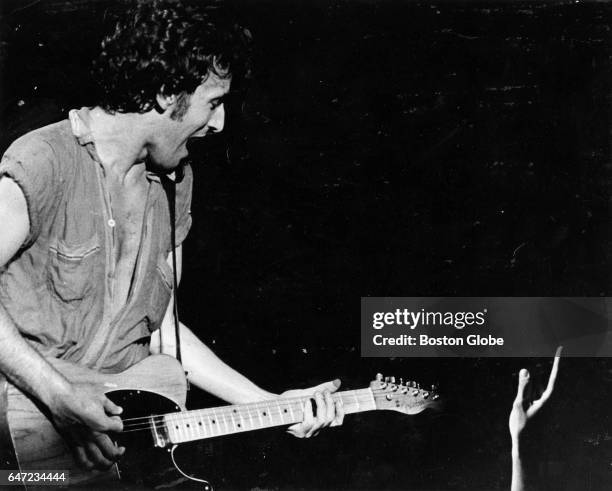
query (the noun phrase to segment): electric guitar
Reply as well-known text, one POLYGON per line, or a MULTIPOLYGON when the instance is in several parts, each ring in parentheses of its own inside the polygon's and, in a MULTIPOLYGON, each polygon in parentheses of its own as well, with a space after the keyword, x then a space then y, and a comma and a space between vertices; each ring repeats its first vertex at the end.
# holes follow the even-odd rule
MULTIPOLYGON (((71 381, 98 385, 112 401, 122 407, 123 432, 111 435, 116 443, 127 448, 124 457, 108 471, 87 471, 77 466, 68 447, 51 422, 45 409, 32 398, 9 384, 7 420, 21 472, 36 471, 68 471, 70 481, 64 484, 86 486, 120 478, 139 483, 151 484, 148 480, 161 468, 174 466, 184 476, 208 485, 207 481, 185 473, 175 455, 176 448, 183 443, 266 428, 288 425, 302 421, 304 405, 309 396, 281 398, 263 402, 225 406, 189 411, 185 410, 186 382, 182 366, 173 357, 157 355, 147 358, 122 373, 116 374, 103 374, 57 359, 48 360, 71 381)), ((380 373, 368 388, 332 393, 333 399, 341 399, 346 414, 375 410, 391 410, 409 414, 416 414, 435 404, 438 397, 435 391, 425 390, 415 383, 398 384, 391 378, 383 379, 380 373)))

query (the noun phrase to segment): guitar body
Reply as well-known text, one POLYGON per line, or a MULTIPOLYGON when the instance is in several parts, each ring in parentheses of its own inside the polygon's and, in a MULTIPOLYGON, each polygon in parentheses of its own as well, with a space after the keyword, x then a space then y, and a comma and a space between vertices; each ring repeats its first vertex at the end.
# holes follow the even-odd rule
MULTIPOLYGON (((151 483, 160 472, 172 467, 168 450, 154 447, 153 433, 144 425, 142 430, 121 433, 116 439, 119 445, 125 446, 126 452, 120 463, 105 472, 84 470, 77 466, 65 441, 58 433, 44 410, 36 401, 13 386, 9 386, 7 418, 10 432, 21 471, 36 470, 70 471, 70 485, 84 485, 95 482, 99 483, 109 480, 124 479, 135 482, 151 483)), ((60 360, 50 360, 53 365, 71 381, 98 385, 111 400, 123 408, 122 420, 184 410, 186 395, 186 382, 182 366, 173 358, 165 355, 155 355, 147 358, 120 374, 104 374, 60 360)))

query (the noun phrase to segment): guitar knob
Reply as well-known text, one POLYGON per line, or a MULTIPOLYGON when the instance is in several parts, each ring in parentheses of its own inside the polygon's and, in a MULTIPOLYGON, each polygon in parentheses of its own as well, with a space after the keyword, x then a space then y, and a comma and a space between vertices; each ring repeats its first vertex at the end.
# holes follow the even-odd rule
POLYGON ((393 376, 390 377, 390 382, 394 384, 395 384, 395 377, 393 376))
POLYGON ((432 398, 432 400, 436 400, 439 399, 440 396, 436 394, 434 394, 432 398))

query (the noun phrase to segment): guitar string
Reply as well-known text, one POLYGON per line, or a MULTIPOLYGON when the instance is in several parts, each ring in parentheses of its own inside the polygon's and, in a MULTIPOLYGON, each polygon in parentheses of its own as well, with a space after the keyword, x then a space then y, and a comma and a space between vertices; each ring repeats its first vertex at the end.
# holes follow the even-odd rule
MULTIPOLYGON (((307 400, 312 399, 312 396, 296 396, 289 398, 284 398, 277 401, 273 400, 259 402, 240 405, 241 409, 237 409, 233 406, 220 406, 216 408, 207 408, 171 413, 166 414, 185 414, 185 416, 199 411, 206 412, 206 411, 219 413, 223 412, 228 413, 235 413, 238 411, 249 411, 252 409, 258 409, 272 407, 300 402, 304 403, 307 400)), ((360 392, 369 389, 362 389, 354 391, 346 391, 336 394, 331 394, 333 399, 351 398, 351 401, 357 397, 363 400, 368 400, 372 398, 381 398, 389 394, 375 393, 376 392, 367 393, 360 392)), ((128 418, 123 420, 124 423, 132 421, 149 420, 152 416, 157 417, 162 417, 166 415, 152 415, 140 417, 128 418)), ((420 391, 419 389, 412 389, 420 391)))
MULTIPOLYGON (((258 405, 250 407, 248 411, 234 412, 234 410, 219 410, 213 411, 206 409, 171 413, 159 415, 154 415, 137 418, 132 418, 131 422, 124 424, 124 428, 134 428, 140 426, 149 427, 151 422, 162 422, 166 416, 173 416, 174 422, 182 423, 186 420, 197 418, 201 419, 214 417, 217 419, 224 418, 229 415, 231 417, 237 415, 243 418, 253 419, 254 415, 251 413, 250 409, 257 411, 257 416, 260 417, 258 410, 267 409, 267 413, 272 417, 276 417, 280 416, 282 421, 284 410, 282 413, 279 407, 274 408, 271 412, 269 406, 258 405)), ((356 398, 359 403, 371 400, 371 397, 361 397, 356 398)), ((299 408, 300 412, 303 409, 299 408)))
MULTIPOLYGON (((233 419, 228 422, 225 417, 228 413, 223 414, 219 412, 214 414, 215 420, 219 420, 219 423, 214 423, 219 430, 215 435, 212 430, 213 426, 209 423, 211 436, 218 436, 224 433, 231 433, 240 431, 235 428, 237 422, 233 419), (234 426, 234 430, 228 430, 229 425, 234 426), (223 418, 223 423, 220 422, 221 418, 223 418)), ((146 417, 146 421, 138 423, 132 423, 128 425, 124 425, 124 429, 121 433, 126 433, 145 430, 150 431, 152 422, 159 423, 163 423, 165 415, 146 417)), ((263 425, 256 428, 251 427, 250 429, 262 429, 268 427, 281 426, 284 424, 293 424, 300 421, 283 422, 283 417, 280 412, 276 414, 269 410, 270 416, 277 419, 272 422, 268 421, 263 425), (280 422, 277 420, 281 416, 280 422)), ((193 415, 177 413, 168 413, 175 418, 171 423, 176 423, 183 424, 186 420, 190 421, 197 418, 202 420, 205 416, 198 417, 193 415)), ((193 428, 204 428, 208 431, 208 426, 204 425, 193 426, 193 428)), ((256 420, 253 415, 248 415, 248 419, 252 421, 256 420)), ((361 402, 370 401, 372 398, 362 398, 361 402)), ((243 431, 248 431, 246 427, 243 431)), ((209 418, 213 415, 208 415, 209 418)))
MULTIPOLYGON (((279 399, 278 401, 274 400, 263 401, 254 403, 249 403, 239 406, 244 410, 257 409, 272 406, 291 404, 297 402, 304 402, 307 400, 312 399, 312 396, 295 396, 293 397, 279 399)), ((371 393, 366 394, 355 391, 349 394, 350 391, 345 391, 338 394, 331 394, 332 398, 336 399, 349 397, 354 400, 355 395, 364 399, 370 399, 372 395, 371 393)), ((217 412, 226 411, 233 412, 236 407, 229 405, 231 406, 220 406, 216 408, 206 408, 182 412, 190 413, 197 411, 204 411, 217 412)), ((150 415, 145 417, 141 417, 127 418, 123 420, 124 422, 131 421, 141 420, 150 418, 150 415)), ((179 412, 169 414, 178 414, 179 412)), ((369 389, 361 389, 365 391, 369 389)))
MULTIPOLYGON (((214 417, 218 419, 228 416, 236 415, 253 419, 254 415, 250 414, 252 410, 256 411, 259 418, 259 411, 263 409, 267 409, 266 413, 273 417, 282 416, 281 412, 276 413, 276 410, 281 408, 273 406, 274 410, 270 410, 270 405, 258 404, 250 406, 248 409, 243 409, 235 411, 231 407, 220 409, 207 408, 205 409, 180 412, 181 411, 159 415, 152 415, 144 417, 134 418, 130 418, 130 422, 126 424, 124 419, 124 428, 134 428, 140 425, 149 426, 151 422, 162 422, 166 416, 172 416, 175 421, 181 423, 187 420, 197 418, 214 417)), ((357 402, 365 402, 371 400, 371 396, 357 396, 357 402)), ((352 397, 351 401, 356 399, 352 397)), ((308 399, 303 399, 304 402, 308 399)))
MULTIPOLYGON (((225 418, 226 416, 239 414, 243 417, 245 416, 252 420, 253 416, 250 412, 251 409, 256 410, 267 409, 271 417, 276 417, 281 416, 281 421, 283 417, 280 411, 277 415, 270 411, 269 405, 262 403, 257 403, 247 407, 248 414, 234 412, 234 409, 230 409, 232 406, 225 408, 223 406, 215 410, 211 408, 181 412, 170 413, 163 415, 152 415, 144 417, 132 418, 127 419, 124 421, 132 421, 124 425, 124 432, 144 430, 150 429, 152 423, 163 423, 166 416, 173 416, 174 423, 180 423, 197 418, 201 419, 214 417, 217 419, 223 418, 225 425, 229 424, 225 418), (198 412, 203 412, 197 416, 198 412), (206 411, 211 414, 205 414, 206 411)), ((362 402, 371 401, 371 395, 363 395, 355 398, 358 403, 362 402)), ((293 398, 293 402, 301 401, 306 401, 308 398, 293 398)), ((379 399, 386 396, 382 394, 374 395, 375 399, 379 399)), ((284 401, 285 405, 290 399, 285 399, 284 401)), ((232 423, 235 424, 235 420, 231 419, 232 423)))
MULTIPOLYGON (((244 405, 239 409, 234 408, 234 406, 222 406, 215 408, 207 408, 194 410, 171 412, 166 414, 145 416, 132 418, 126 418, 123 422, 139 422, 137 421, 147 422, 154 418, 158 419, 163 418, 167 415, 179 416, 183 419, 195 417, 196 413, 200 412, 199 417, 205 417, 207 412, 211 415, 224 416, 228 414, 235 414, 249 412, 248 417, 251 417, 250 412, 253 410, 268 409, 268 413, 274 411, 269 411, 270 407, 274 408, 278 408, 283 405, 291 404, 297 402, 303 403, 311 397, 300 396, 295 398, 288 398, 278 402, 269 401, 244 405)), ((383 394, 353 394, 349 402, 355 399, 362 401, 369 401, 372 397, 379 399, 386 396, 383 394)), ((335 399, 339 399, 349 396, 331 395, 335 399)))
MULTIPOLYGON (((253 409, 258 409, 272 407, 276 408, 280 406, 299 402, 303 403, 312 398, 311 396, 298 396, 281 399, 277 401, 273 400, 264 401, 240 405, 239 408, 235 406, 219 406, 215 408, 210 408, 196 409, 187 411, 183 411, 183 413, 191 413, 199 411, 222 412, 228 412, 247 411, 253 409)), ((350 394, 343 392, 340 394, 332 394, 332 398, 334 399, 349 398, 354 399, 356 396, 362 399, 370 399, 372 394, 358 394, 356 390, 354 393, 350 394)), ((139 416, 141 417, 129 418, 122 420, 124 421, 133 421, 147 418, 148 420, 149 416, 139 416)), ((178 410, 176 413, 167 413, 170 414, 179 414, 178 410)))

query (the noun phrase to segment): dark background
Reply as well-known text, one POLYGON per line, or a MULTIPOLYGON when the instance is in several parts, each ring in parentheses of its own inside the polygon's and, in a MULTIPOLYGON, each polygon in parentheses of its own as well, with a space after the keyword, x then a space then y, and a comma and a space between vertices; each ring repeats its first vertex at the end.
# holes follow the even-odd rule
MULTIPOLYGON (((610 296, 610 104, 612 8, 607 3, 332 1, 284 1, 233 2, 255 39, 255 77, 246 93, 232 100, 224 133, 191 150, 196 180, 193 207, 194 225, 185 246, 184 276, 180 294, 182 318, 225 360, 270 390, 280 391, 340 377, 346 388, 364 388, 377 371, 440 386, 446 408, 416 416, 377 412, 347 417, 343 426, 302 442, 278 430, 242 435, 197 448, 206 457, 205 472, 221 488, 508 490, 510 467, 507 422, 518 369, 525 366, 544 382, 551 364, 545 359, 361 359, 359 353, 359 302, 361 296, 610 296)), ((27 130, 64 118, 68 109, 90 103, 89 63, 97 45, 109 2, 91 0, 3 1, 0 29, 1 114, 0 151, 27 130)), ((555 396, 535 425, 527 455, 540 489, 599 490, 612 488, 612 363, 607 359, 563 359, 555 396)), ((194 390, 191 395, 192 407, 219 403, 194 390)))

